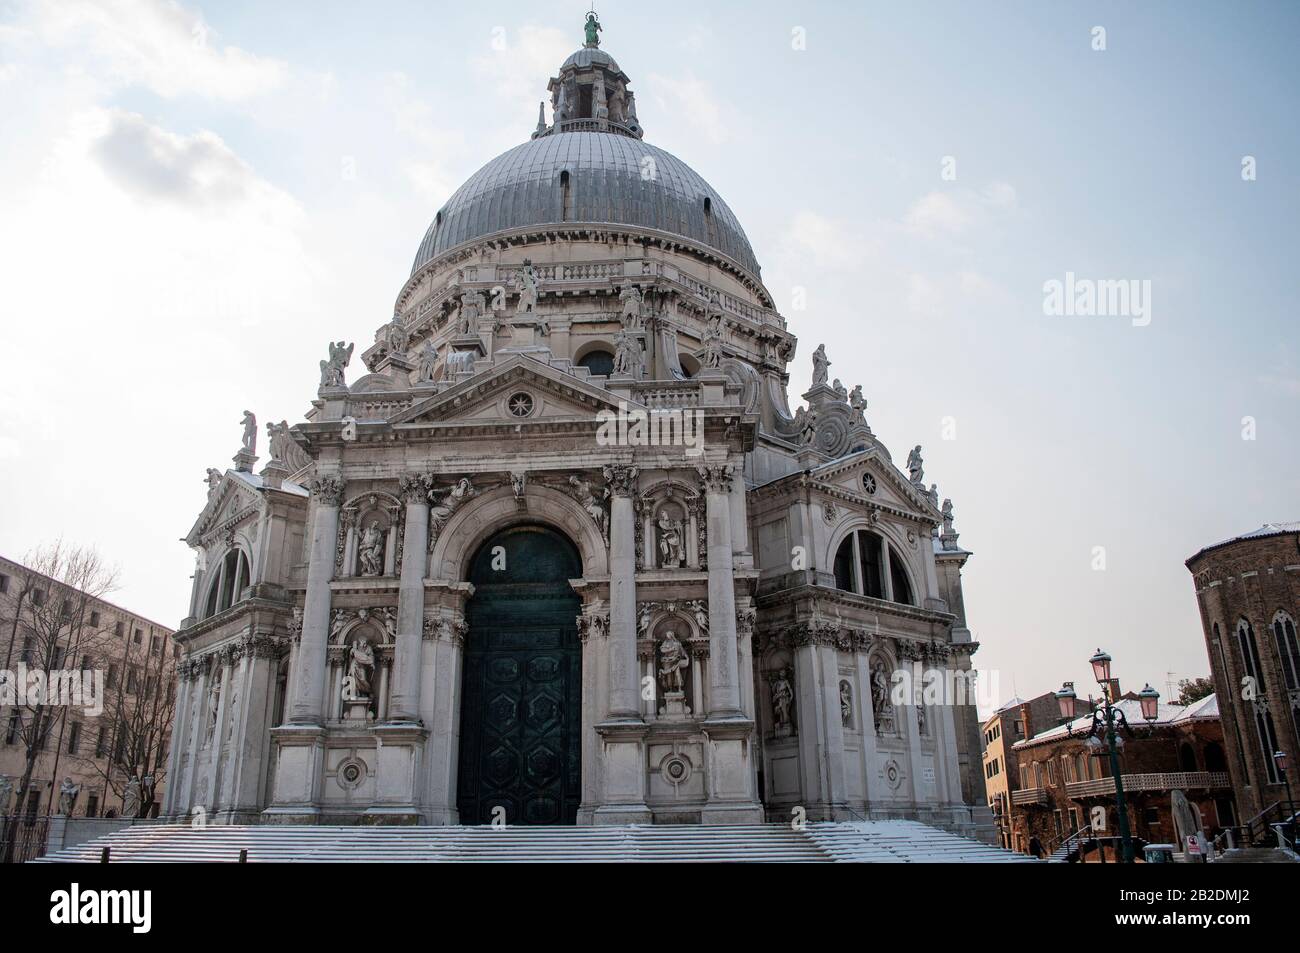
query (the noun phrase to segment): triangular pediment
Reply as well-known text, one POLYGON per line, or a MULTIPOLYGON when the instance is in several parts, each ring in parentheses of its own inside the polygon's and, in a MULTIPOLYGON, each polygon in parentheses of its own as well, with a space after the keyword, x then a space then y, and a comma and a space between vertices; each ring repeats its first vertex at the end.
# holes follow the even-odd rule
MULTIPOLYGON (((417 401, 389 422, 395 427, 437 425, 523 425, 551 421, 595 420, 601 410, 619 411, 620 399, 600 387, 525 355, 516 355, 431 397, 417 401), (516 400, 521 394, 525 400, 516 400)), ((622 401, 624 406, 639 407, 635 402, 622 401)))
POLYGON ((211 493, 207 502, 186 538, 186 542, 192 546, 199 545, 204 538, 229 526, 235 525, 261 505, 261 499, 256 489, 250 481, 260 482, 260 478, 252 474, 241 474, 233 470, 228 470, 211 493))
POLYGON ((816 468, 812 472, 813 478, 881 506, 936 518, 941 514, 924 493, 917 489, 892 463, 878 447, 870 447, 864 450, 816 468))

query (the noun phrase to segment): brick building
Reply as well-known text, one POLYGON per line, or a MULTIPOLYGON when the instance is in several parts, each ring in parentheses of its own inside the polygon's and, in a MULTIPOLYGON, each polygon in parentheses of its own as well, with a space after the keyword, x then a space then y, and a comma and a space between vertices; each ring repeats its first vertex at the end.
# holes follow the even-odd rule
MULTIPOLYGON (((1236 820, 1216 696, 1212 695, 1186 706, 1160 704, 1156 720, 1144 723, 1137 695, 1122 696, 1119 705, 1134 732, 1133 738, 1121 734, 1120 764, 1132 836, 1148 843, 1176 840, 1171 804, 1173 791, 1181 790, 1200 814, 1203 829, 1211 837, 1236 820)), ((1114 784, 1105 747, 1084 736, 1092 725, 1092 715, 1085 714, 1068 724, 1044 730, 1011 746, 1017 761, 1017 788, 1011 792, 1013 847, 1025 851, 1035 837, 1046 855, 1091 822, 1095 806, 1106 809, 1105 837, 1118 834, 1114 784)))
POLYGON ((1296 619, 1300 617, 1300 522, 1266 524, 1255 531, 1207 547, 1185 561, 1194 581, 1215 687, 1220 701, 1231 781, 1244 823, 1286 799, 1286 785, 1272 754, 1280 750, 1290 755, 1290 782, 1294 792, 1300 792, 1300 653, 1296 619))
MULTIPOLYGON (((1059 722, 1059 706, 1054 693, 1049 692, 1027 701, 1015 697, 998 709, 982 724, 983 767, 988 805, 994 816, 1000 845, 1025 852, 1027 846, 1015 842, 1013 819, 1015 809, 1012 797, 1019 788, 1019 761, 1015 744, 1059 722)), ((1086 711, 1086 702, 1076 701, 1079 713, 1086 711)))
POLYGON ((77 786, 70 813, 77 816, 109 816, 156 812, 163 786, 167 736, 174 704, 175 662, 178 652, 172 630, 104 600, 94 598, 12 560, 0 557, 0 672, 9 673, 0 692, 0 815, 22 814, 34 819, 59 811, 60 787, 67 777, 77 786), (26 692, 18 693, 15 679, 35 671, 65 673, 85 685, 94 684, 95 672, 102 673, 102 709, 97 715, 89 705, 39 705, 26 692), (33 742, 38 749, 33 775, 25 791, 20 790, 29 747, 33 742))

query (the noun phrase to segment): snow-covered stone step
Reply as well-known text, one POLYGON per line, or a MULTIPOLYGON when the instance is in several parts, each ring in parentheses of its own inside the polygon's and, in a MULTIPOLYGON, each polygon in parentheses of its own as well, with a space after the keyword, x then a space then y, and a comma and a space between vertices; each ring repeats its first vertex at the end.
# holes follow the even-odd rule
POLYGON ((125 829, 41 859, 46 862, 98 862, 106 845, 114 862, 236 862, 244 850, 249 862, 814 862, 829 861, 900 863, 915 862, 1014 862, 1030 859, 911 821, 876 821, 857 823, 810 822, 801 831, 784 824, 722 826, 506 827, 469 827, 211 826, 201 829, 176 824, 125 829))

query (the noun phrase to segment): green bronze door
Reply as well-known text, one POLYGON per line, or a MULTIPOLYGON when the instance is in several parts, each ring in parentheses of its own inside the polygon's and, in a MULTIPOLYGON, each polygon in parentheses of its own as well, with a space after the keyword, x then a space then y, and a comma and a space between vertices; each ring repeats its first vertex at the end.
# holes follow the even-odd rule
POLYGON ((503 807, 507 824, 575 824, 580 795, 581 651, 575 620, 581 605, 568 580, 582 575, 580 557, 572 545, 558 533, 539 527, 520 527, 500 532, 481 547, 471 564, 470 579, 476 590, 467 607, 468 632, 464 657, 458 779, 458 807, 462 824, 485 824, 493 821, 493 808, 503 807))

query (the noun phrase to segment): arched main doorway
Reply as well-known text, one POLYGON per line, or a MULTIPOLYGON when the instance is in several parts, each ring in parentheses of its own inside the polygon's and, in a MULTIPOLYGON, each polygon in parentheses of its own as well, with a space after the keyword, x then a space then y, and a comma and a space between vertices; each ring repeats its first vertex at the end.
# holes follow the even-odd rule
POLYGON ((462 824, 491 823, 494 807, 504 807, 507 824, 574 824, 580 799, 581 651, 576 622, 581 603, 567 580, 582 576, 581 557, 569 540, 548 528, 524 525, 499 532, 482 545, 470 563, 469 580, 476 588, 467 606, 468 633, 464 655, 457 802, 462 824))

